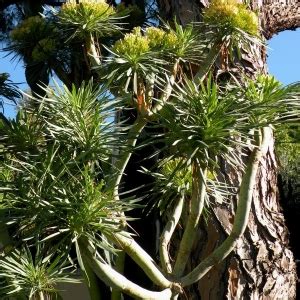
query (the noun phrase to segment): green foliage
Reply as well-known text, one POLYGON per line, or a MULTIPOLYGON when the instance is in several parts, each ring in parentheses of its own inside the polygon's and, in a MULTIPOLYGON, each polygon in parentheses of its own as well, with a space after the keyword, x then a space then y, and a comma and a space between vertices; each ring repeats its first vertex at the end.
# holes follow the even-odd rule
POLYGON ((41 119, 37 118, 36 115, 28 113, 27 111, 20 110, 17 115, 15 120, 11 121, 9 126, 4 126, 0 129, 1 135, 0 139, 5 148, 5 152, 12 153, 26 153, 27 151, 33 153, 38 152, 40 148, 45 142, 42 133, 42 129, 44 126, 41 121, 41 119))
POLYGON ((201 42, 203 36, 195 26, 186 26, 185 28, 175 23, 174 29, 167 25, 163 28, 159 28, 149 27, 144 30, 138 27, 133 30, 132 33, 125 34, 124 38, 117 41, 111 49, 113 55, 106 60, 105 77, 110 85, 111 83, 118 87, 124 87, 124 91, 133 90, 136 94, 141 82, 147 83, 143 88, 146 90, 152 89, 154 85, 162 86, 165 81, 164 75, 168 76, 173 73, 174 64, 177 60, 181 63, 189 62, 199 64, 203 58, 203 52, 204 46, 201 42))
POLYGON ((271 124, 276 125, 285 122, 292 122, 297 119, 297 112, 299 108, 299 96, 300 88, 298 84, 284 86, 272 76, 259 75, 256 81, 248 80, 246 82, 246 99, 250 102, 251 106, 250 121, 254 124, 271 124))
POLYGON ((165 46, 167 48, 171 48, 176 46, 177 42, 177 38, 174 34, 165 32, 165 31, 159 28, 155 27, 147 27, 145 31, 146 33, 146 37, 148 38, 150 45, 151 48, 161 48, 165 46))
POLYGON ((2 295, 9 295, 23 299, 42 299, 49 297, 55 300, 58 292, 56 288, 56 283, 69 282, 77 283, 80 281, 70 278, 71 275, 70 270, 66 271, 72 266, 66 264, 66 259, 62 256, 52 257, 52 255, 45 257, 42 256, 39 247, 34 257, 33 257, 31 252, 28 248, 24 248, 21 250, 15 250, 6 257, 1 259, 0 277, 5 283, 5 287, 0 287, 0 291, 2 295))
POLYGON ((57 41, 55 39, 51 38, 43 38, 45 39, 41 39, 34 48, 32 52, 32 57, 33 61, 37 62, 41 61, 45 61, 55 54, 58 47, 57 45, 57 41))
POLYGON ((9 78, 9 74, 7 73, 0 73, 0 106, 3 105, 3 98, 15 102, 16 99, 20 97, 20 93, 16 87, 16 86, 9 78))
POLYGON ((81 1, 77 5, 76 1, 70 1, 64 4, 57 14, 59 20, 64 27, 67 32, 71 38, 77 38, 85 40, 90 38, 91 34, 95 34, 97 37, 110 35, 114 33, 120 29, 118 25, 115 11, 113 7, 108 4, 104 1, 94 1, 81 1))
POLYGON ((37 37, 39 38, 44 37, 44 33, 47 32, 48 29, 46 21, 42 17, 38 16, 34 16, 26 19, 13 30, 12 29, 11 36, 12 40, 21 42, 25 43, 29 40, 37 37), (36 32, 36 36, 32 36, 32 32, 36 32))
POLYGON ((189 193, 191 192, 192 176, 191 167, 189 167, 182 169, 177 169, 180 165, 180 159, 175 159, 166 162, 162 164, 161 173, 164 177, 168 179, 168 183, 165 185, 170 185, 177 190, 178 194, 180 194, 181 190, 185 190, 189 193))
POLYGON ((229 91, 221 92, 217 85, 210 79, 205 86, 203 83, 200 87, 188 80, 183 88, 179 87, 172 102, 167 105, 161 116, 162 122, 167 129, 165 136, 165 141, 172 150, 174 157, 180 157, 189 163, 192 161, 198 161, 203 168, 211 167, 212 169, 218 165, 218 160, 220 155, 230 162, 234 162, 233 165, 240 164, 238 157, 235 157, 234 147, 244 144, 243 135, 241 142, 236 138, 248 127, 245 115, 248 105, 242 101, 237 101, 233 93, 229 91))
MULTIPOLYGON (((21 292, 28 298, 53 293, 55 282, 67 280, 60 272, 66 258, 73 259, 87 276, 96 274, 109 285, 123 290, 142 299, 145 291, 136 285, 132 288, 131 283, 111 268, 121 249, 125 250, 141 267, 154 283, 175 298, 178 293, 178 283, 189 255, 198 224, 206 205, 213 201, 223 203, 242 189, 241 198, 237 232, 243 232, 251 204, 253 187, 252 168, 261 156, 258 140, 263 127, 296 121, 299 113, 299 85, 284 87, 270 76, 259 76, 256 80, 244 79, 242 83, 217 83, 212 74, 207 76, 218 55, 224 60, 230 56, 234 65, 237 50, 257 41, 258 24, 256 15, 235 0, 213 1, 204 12, 204 23, 182 26, 176 23, 160 27, 136 27, 119 39, 121 28, 119 11, 102 1, 72 1, 63 5, 60 11, 48 11, 45 16, 28 18, 11 33, 12 42, 9 49, 29 59, 28 65, 44 66, 46 73, 53 69, 67 85, 43 88, 44 97, 33 97, 21 108, 15 121, 2 120, 0 130, 0 173, 0 221, 8 224, 12 240, 26 247, 4 256, 1 276, 9 283, 7 292, 21 292), (170 241, 180 219, 186 217, 183 236, 174 269, 180 269, 172 273, 172 266, 161 266, 171 275, 165 278, 148 254, 135 243, 127 226, 129 210, 141 207, 138 196, 126 197, 128 192, 132 195, 135 191, 120 190, 129 162, 136 149, 143 146, 158 147, 153 155, 159 157, 157 166, 143 171, 155 178, 155 187, 147 192, 157 198, 155 202, 169 219, 161 240, 161 263, 168 262, 170 241), (219 172, 223 160, 246 175, 242 182, 246 186, 234 188, 227 186, 225 178, 220 178, 219 172), (255 154, 254 162, 243 158, 250 151, 255 154), (147 136, 148 130, 156 132, 160 132, 147 136), (94 76, 95 80, 83 81, 94 76), (141 135, 143 142, 137 143, 141 135)), ((4 87, 8 78, 3 74, 4 87)), ((97 293, 90 283, 91 293, 97 293)))
POLYGON ((112 49, 116 54, 121 55, 128 56, 130 60, 134 62, 138 60, 139 58, 150 50, 149 41, 147 37, 142 35, 141 32, 141 28, 135 28, 132 33, 126 34, 122 40, 117 41, 112 49))
POLYGON ((126 220, 123 216, 123 212, 134 206, 129 202, 116 202, 111 192, 105 190, 103 182, 98 180, 105 177, 102 167, 107 164, 118 136, 117 130, 112 130, 105 119, 111 106, 107 104, 106 97, 100 89, 94 89, 90 83, 81 87, 77 91, 74 87, 70 92, 65 87, 56 91, 47 90, 49 98, 37 100, 40 104, 39 111, 35 114, 25 110, 12 124, 5 134, 3 140, 6 146, 2 150, 3 155, 12 154, 7 163, 13 174, 13 178, 7 181, 3 178, 1 190, 4 194, 3 201, 10 212, 10 223, 17 226, 17 234, 23 239, 33 239, 38 234, 42 240, 55 239, 57 244, 63 243, 67 246, 83 236, 100 248, 109 248, 102 240, 101 235, 105 232, 121 231, 126 220))
POLYGON ((201 54, 201 50, 203 46, 199 45, 200 39, 200 33, 192 26, 188 26, 184 28, 176 23, 175 24, 175 30, 166 25, 165 30, 157 27, 148 27, 142 32, 141 28, 138 27, 134 29, 132 33, 125 34, 124 38, 116 42, 112 49, 112 51, 122 57, 123 55, 134 62, 147 53, 151 51, 157 54, 164 56, 172 56, 176 58, 189 59, 194 58, 196 62, 201 54))
POLYGON ((300 149, 300 130, 299 126, 283 125, 278 127, 275 133, 276 151, 278 155, 279 161, 280 173, 285 181, 290 181, 294 183, 296 187, 299 182, 300 161, 299 157, 300 149))
POLYGON ((56 91, 49 91, 49 97, 44 98, 41 104, 43 121, 47 123, 47 129, 51 137, 63 144, 66 149, 80 151, 82 156, 86 155, 91 159, 99 159, 103 161, 107 160, 111 153, 112 145, 116 139, 114 138, 112 118, 112 109, 115 102, 108 102, 108 96, 103 89, 93 87, 93 81, 83 85, 78 89, 73 86, 71 90, 64 86, 63 89, 56 85, 56 91))

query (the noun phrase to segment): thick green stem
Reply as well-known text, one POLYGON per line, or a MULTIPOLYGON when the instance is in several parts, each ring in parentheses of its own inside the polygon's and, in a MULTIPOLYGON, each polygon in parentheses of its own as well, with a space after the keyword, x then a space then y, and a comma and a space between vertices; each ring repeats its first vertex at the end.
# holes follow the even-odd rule
POLYGON ((160 292, 156 292, 147 290, 132 282, 122 275, 116 271, 109 265, 106 263, 102 262, 95 257, 92 251, 87 244, 81 242, 80 247, 80 251, 87 262, 97 275, 104 283, 113 288, 121 291, 127 294, 135 299, 164 300, 168 300, 172 297, 172 292, 170 288, 165 289, 160 292))
POLYGON ((119 200, 119 186, 126 167, 132 155, 132 150, 136 144, 139 136, 141 132, 147 123, 147 120, 143 118, 137 118, 137 119, 130 129, 128 134, 127 147, 130 148, 127 153, 125 153, 123 157, 122 157, 116 162, 115 167, 117 169, 118 173, 113 185, 114 189, 114 196, 116 200, 119 200))
POLYGON ((190 213, 188 217, 187 223, 179 248, 176 260, 174 267, 173 273, 176 277, 180 277, 184 271, 192 250, 192 247, 198 231, 197 231, 200 218, 204 207, 206 191, 206 169, 201 172, 199 164, 195 164, 193 168, 193 187, 191 203, 190 213))
MULTIPOLYGON (((125 260, 125 256, 126 256, 124 251, 120 251, 118 254, 116 261, 116 263, 114 269, 119 273, 123 275, 124 273, 125 260)), ((112 291, 111 296, 111 300, 118 300, 122 299, 121 297, 122 293, 121 290, 113 288, 112 291)))
POLYGON ((149 254, 136 243, 133 238, 125 236, 121 234, 116 234, 114 235, 107 236, 108 239, 117 245, 127 253, 142 269, 151 280, 157 285, 164 288, 169 288, 174 284, 166 278, 155 263, 149 254))
POLYGON ((97 277, 93 270, 90 266, 89 263, 86 258, 82 254, 82 249, 79 247, 80 253, 77 254, 80 255, 81 259, 80 258, 79 263, 81 270, 82 270, 86 285, 88 288, 89 293, 90 297, 91 300, 100 300, 102 299, 97 277))
MULTIPOLYGON (((128 135, 127 145, 129 148, 133 148, 136 144, 138 138, 141 132, 149 120, 153 120, 154 115, 162 108, 164 104, 169 98, 171 94, 175 80, 179 63, 179 60, 177 60, 174 65, 172 74, 166 87, 163 93, 161 100, 155 107, 152 111, 147 113, 144 117, 138 117, 129 132, 128 135)), ((117 162, 115 166, 119 172, 117 177, 114 183, 114 195, 116 199, 119 199, 119 185, 121 181, 123 174, 132 154, 132 149, 129 151, 119 160, 117 162)), ((137 91, 137 83, 135 83, 133 89, 137 91)), ((134 83, 137 80, 138 79, 134 79, 134 83)))
POLYGON ((160 246, 159 251, 160 255, 160 259, 163 270, 167 273, 172 273, 172 266, 170 261, 168 247, 173 234, 176 227, 180 219, 182 213, 184 201, 184 195, 183 195, 179 198, 178 202, 175 207, 173 212, 162 233, 160 240, 160 246))
MULTIPOLYGON (((128 138, 127 142, 128 152, 123 155, 119 160, 117 160, 114 167, 115 167, 118 173, 116 178, 113 184, 114 196, 115 200, 120 200, 119 193, 119 186, 121 182, 124 173, 127 165, 132 155, 132 151, 136 144, 139 136, 143 129, 147 123, 146 119, 138 117, 128 133, 128 138)), ((120 252, 117 258, 116 270, 122 275, 124 271, 125 257, 125 253, 120 252)), ((113 288, 112 291, 111 300, 121 300, 121 293, 120 289, 113 288)))
POLYGON ((211 254, 203 261, 191 272, 180 280, 181 286, 188 286, 200 280, 211 268, 225 259, 235 247, 238 240, 243 234, 247 225, 252 202, 253 193, 255 188, 257 171, 258 171, 260 162, 267 149, 268 142, 270 138, 270 128, 263 128, 262 142, 261 145, 253 150, 250 156, 240 187, 238 205, 235 217, 232 231, 225 241, 211 254))

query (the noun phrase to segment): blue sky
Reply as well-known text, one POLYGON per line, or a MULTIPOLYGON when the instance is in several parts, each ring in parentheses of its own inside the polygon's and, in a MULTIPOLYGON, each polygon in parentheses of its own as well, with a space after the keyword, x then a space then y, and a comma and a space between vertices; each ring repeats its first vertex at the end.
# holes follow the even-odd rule
MULTIPOLYGON (((295 31, 286 31, 274 36, 269 42, 268 47, 268 62, 269 72, 275 76, 279 80, 285 84, 288 84, 293 82, 300 81, 300 57, 299 53, 300 45, 300 30, 295 31)), ((11 75, 11 79, 15 82, 22 83, 18 86, 22 89, 26 89, 24 73, 24 69, 21 63, 18 63, 18 60, 13 61, 11 60, 12 56, 5 57, 6 53, 0 52, 0 72, 6 72, 11 75)), ((15 108, 10 105, 5 105, 5 114, 10 117, 15 116, 15 108)))
POLYGON ((273 74, 279 80, 285 84, 291 83, 296 81, 300 81, 300 56, 299 52, 300 46, 300 28, 296 31, 286 31, 279 34, 275 36, 271 39, 269 43, 268 56, 268 60, 269 72, 273 74))

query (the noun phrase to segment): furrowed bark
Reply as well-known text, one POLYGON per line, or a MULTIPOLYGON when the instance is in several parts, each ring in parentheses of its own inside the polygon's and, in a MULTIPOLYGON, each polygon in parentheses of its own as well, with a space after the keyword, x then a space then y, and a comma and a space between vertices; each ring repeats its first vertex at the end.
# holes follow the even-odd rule
POLYGON ((272 38, 272 36, 282 31, 287 30, 294 30, 300 27, 300 5, 298 0, 264 0, 262 5, 259 5, 259 1, 253 1, 253 8, 259 8, 262 16, 261 19, 262 26, 264 30, 263 31, 264 36, 268 39, 272 38))

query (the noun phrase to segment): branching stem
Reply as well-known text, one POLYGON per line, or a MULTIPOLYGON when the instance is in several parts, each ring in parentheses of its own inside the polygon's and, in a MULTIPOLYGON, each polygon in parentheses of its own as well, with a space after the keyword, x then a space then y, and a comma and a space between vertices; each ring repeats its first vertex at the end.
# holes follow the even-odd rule
POLYGON ((199 165, 195 163, 193 167, 193 186, 190 212, 181 242, 179 248, 176 260, 174 267, 173 273, 176 277, 180 277, 183 273, 185 269, 186 265, 191 253, 193 244, 196 237, 199 221, 204 207, 206 191, 206 169, 202 171, 201 175, 201 170, 199 165))
POLYGON ((114 198, 119 201, 119 186, 126 167, 132 155, 132 150, 135 146, 137 142, 139 136, 141 132, 147 123, 147 120, 143 118, 137 118, 137 119, 129 131, 128 135, 127 146, 128 148, 126 153, 116 162, 115 167, 117 170, 118 174, 113 185, 114 193, 114 198))
POLYGON ((251 154, 241 183, 237 210, 236 212, 232 231, 225 241, 205 259, 191 272, 180 280, 182 286, 187 286, 196 282, 202 278, 213 266, 222 261, 228 256, 235 247, 238 240, 243 234, 247 225, 252 202, 253 193, 255 188, 257 172, 258 172, 260 162, 262 158, 266 153, 268 143, 271 137, 270 128, 263 128, 262 133, 262 140, 259 146, 254 149, 251 154))
POLYGON ((184 201, 184 195, 182 195, 178 200, 178 202, 175 207, 172 214, 163 231, 160 240, 160 246, 159 250, 160 254, 160 259, 163 270, 167 273, 172 273, 172 266, 170 261, 168 247, 173 234, 176 227, 180 219, 182 213, 184 201))
POLYGON ((169 288, 174 284, 166 278, 160 270, 150 255, 131 237, 124 236, 123 234, 116 234, 114 235, 107 236, 108 239, 117 245, 127 253, 142 269, 151 280, 157 285, 164 288, 169 288))
POLYGON ((158 292, 147 290, 132 282, 122 275, 113 269, 109 264, 102 262, 94 256, 94 255, 88 244, 82 243, 80 245, 81 250, 80 251, 87 262, 97 275, 104 283, 113 288, 121 291, 127 294, 135 299, 164 300, 169 300, 172 295, 172 290, 169 288, 167 288, 162 291, 158 292))

